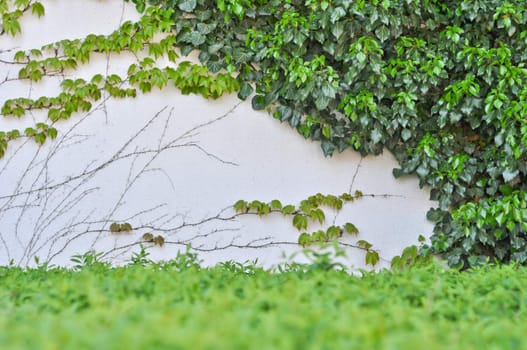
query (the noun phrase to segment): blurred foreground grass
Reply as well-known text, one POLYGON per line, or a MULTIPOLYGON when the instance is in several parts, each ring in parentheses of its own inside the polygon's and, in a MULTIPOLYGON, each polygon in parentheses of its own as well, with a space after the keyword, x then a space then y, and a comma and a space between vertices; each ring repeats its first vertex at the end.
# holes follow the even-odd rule
POLYGON ((201 268, 191 259, 180 256, 178 260, 164 263, 139 263, 115 269, 100 263, 92 263, 74 270, 50 268, 26 269, 0 267, 0 349, 431 349, 527 349, 527 269, 513 266, 488 267, 461 272, 430 264, 401 271, 382 271, 378 273, 365 273, 360 277, 314 265, 294 265, 283 268, 281 272, 264 270, 249 264, 227 263, 211 268, 201 268))

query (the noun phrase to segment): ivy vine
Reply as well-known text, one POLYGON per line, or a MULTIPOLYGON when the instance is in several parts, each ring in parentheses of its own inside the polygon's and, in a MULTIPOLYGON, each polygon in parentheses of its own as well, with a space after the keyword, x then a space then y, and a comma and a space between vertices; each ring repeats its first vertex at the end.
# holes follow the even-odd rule
MULTIPOLYGON (((268 111, 272 116, 296 129, 303 137, 319 141, 325 156, 351 148, 363 154, 380 154, 385 148, 394 154, 401 166, 393 171, 396 177, 414 174, 420 179, 420 186, 431 186, 431 199, 438 201, 438 207, 429 211, 428 218, 436 223, 431 242, 432 251, 443 255, 451 266, 468 267, 487 260, 527 263, 527 67, 527 4, 522 0, 404 0, 148 0, 126 0, 134 3, 143 18, 137 23, 126 23, 110 36, 89 36, 83 39, 55 43, 36 50, 17 53, 14 60, 22 65, 19 78, 37 81, 46 75, 73 69, 88 60, 92 52, 111 53, 130 51, 139 57, 126 76, 95 76, 91 81, 73 80, 63 83, 61 94, 36 100, 16 99, 7 101, 1 109, 4 116, 21 116, 30 109, 48 109, 49 124, 43 123, 23 132, 0 132, 0 156, 12 139, 32 136, 39 144, 56 135, 55 123, 91 106, 103 92, 115 97, 128 97, 173 83, 185 93, 197 93, 213 98, 234 90, 242 100, 251 97, 254 109, 268 111), (176 62, 178 55, 185 56, 197 50, 202 66, 184 62, 176 67, 158 68, 157 59, 163 55, 176 62), (153 42, 155 33, 164 33, 164 40, 153 42)), ((30 9, 39 16, 45 12, 36 1, 4 0, 0 2, 2 33, 15 34, 20 31, 17 19, 30 9)))
MULTIPOLYGON (((255 214, 259 216, 264 216, 273 213, 279 213, 287 217, 291 217, 291 223, 300 233, 298 237, 298 244, 304 247, 332 242, 337 242, 345 234, 352 236, 356 236, 360 233, 358 229, 352 222, 347 222, 342 225, 332 225, 324 229, 320 229, 312 232, 307 231, 310 223, 316 223, 323 225, 326 220, 326 213, 322 207, 329 208, 336 211, 340 211, 345 203, 350 203, 363 197, 363 193, 357 190, 354 194, 344 193, 338 196, 330 194, 324 195, 320 193, 311 196, 301 201, 299 205, 283 204, 279 199, 274 199, 267 203, 257 200, 250 201, 242 200, 238 200, 234 205, 234 210, 239 214, 255 214)), ((374 266, 380 259, 378 251, 374 249, 371 243, 361 239, 354 244, 346 244, 349 246, 365 251, 365 263, 374 266)))
MULTIPOLYGON (((71 40, 67 39, 46 45, 41 48, 15 52, 13 64, 21 65, 17 79, 38 82, 47 76, 53 76, 76 69, 89 61, 92 55, 96 53, 106 54, 128 52, 134 54, 138 61, 128 67, 126 76, 96 74, 90 79, 63 79, 61 83, 61 92, 56 96, 43 96, 36 99, 26 98, 7 99, 2 106, 0 111, 3 116, 21 118, 30 110, 46 110, 49 123, 40 122, 23 130, 0 131, 0 158, 4 155, 10 141, 25 137, 33 138, 38 144, 43 144, 47 138, 54 139, 57 135, 56 122, 69 119, 74 113, 90 111, 94 103, 101 100, 105 95, 115 98, 125 98, 136 97, 138 92, 147 93, 156 88, 161 89, 170 84, 176 87, 185 94, 195 93, 207 98, 218 98, 224 94, 238 91, 239 83, 231 73, 217 72, 212 73, 207 67, 186 61, 180 61, 176 64, 160 68, 156 63, 162 57, 167 57, 170 62, 176 62, 179 57, 175 47, 176 37, 169 32, 174 24, 172 19, 173 11, 150 6, 137 24, 129 21, 122 24, 119 29, 107 36, 90 34, 86 38, 71 40), (166 34, 158 41, 154 41, 155 34, 166 34)), ((21 31, 18 21, 17 30, 13 35, 21 31)), ((32 3, 33 8, 38 3, 32 3)))
POLYGON ((45 9, 41 2, 32 0, 0 0, 0 13, 1 17, 0 30, 0 35, 8 34, 13 36, 21 32, 21 26, 19 20, 24 14, 29 12, 34 15, 41 17, 45 14, 45 9))

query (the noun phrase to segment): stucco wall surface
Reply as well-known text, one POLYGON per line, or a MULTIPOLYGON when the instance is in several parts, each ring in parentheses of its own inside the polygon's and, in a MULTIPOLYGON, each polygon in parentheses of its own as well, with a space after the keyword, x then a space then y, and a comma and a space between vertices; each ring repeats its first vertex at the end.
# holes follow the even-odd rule
MULTIPOLYGON (((369 195, 354 203, 345 205, 342 211, 328 216, 328 224, 352 222, 360 229, 359 237, 344 237, 342 241, 351 245, 360 238, 370 242, 381 255, 380 267, 388 266, 390 259, 408 245, 416 243, 419 235, 429 236, 433 228, 425 218, 426 211, 435 203, 428 201, 428 189, 420 190, 416 178, 395 180, 391 174, 397 164, 391 154, 364 158, 350 151, 325 159, 318 144, 305 140, 293 130, 264 113, 252 111, 249 101, 241 102, 234 96, 226 96, 218 100, 206 100, 199 96, 182 94, 174 88, 166 88, 133 99, 119 100, 105 98, 88 113, 80 113, 56 125, 59 131, 58 138, 39 147, 32 141, 18 141, 10 145, 6 155, 0 161, 0 263, 32 264, 35 256, 54 264, 67 265, 71 256, 93 249, 104 254, 104 258, 120 263, 127 260, 132 252, 137 251, 145 231, 165 236, 164 247, 150 247, 151 258, 169 259, 190 243, 207 265, 232 258, 239 261, 256 260, 267 266, 283 261, 300 250, 296 242, 299 233, 279 213, 262 218, 250 215, 233 217, 232 204, 239 199, 279 200, 294 204, 314 193, 337 194, 359 190, 369 195), (112 222, 128 222, 135 228, 130 234, 115 234, 108 231, 112 222)), ((123 74, 135 58, 129 55, 95 56, 86 64, 61 76, 44 78, 41 82, 33 83, 16 79, 20 65, 10 63, 16 50, 38 48, 45 44, 63 39, 81 38, 91 33, 108 35, 126 20, 138 20, 134 7, 119 0, 45 0, 45 17, 24 16, 22 23, 23 33, 13 38, 3 34, 0 39, 0 104, 9 98, 57 95, 61 79, 111 73, 123 74)), ((27 127, 44 118, 43 112, 34 111, 21 119, 0 117, 0 131, 27 127)), ((364 251, 347 246, 347 264, 355 268, 364 267, 364 251)))

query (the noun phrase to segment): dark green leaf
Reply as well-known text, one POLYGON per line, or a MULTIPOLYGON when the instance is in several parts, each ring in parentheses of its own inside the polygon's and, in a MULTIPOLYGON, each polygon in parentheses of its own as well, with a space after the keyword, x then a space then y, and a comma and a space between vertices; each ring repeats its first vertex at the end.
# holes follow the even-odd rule
POLYGON ((266 107, 265 100, 264 96, 261 95, 257 95, 252 98, 252 105, 253 109, 258 110, 262 110, 266 107))
POLYGON ((247 82, 243 82, 240 87, 240 89, 238 93, 238 97, 243 100, 244 100, 252 94, 254 90, 252 86, 248 83, 247 82))
POLYGON ((179 9, 186 12, 191 12, 195 9, 197 4, 197 0, 181 0, 178 5, 179 9))

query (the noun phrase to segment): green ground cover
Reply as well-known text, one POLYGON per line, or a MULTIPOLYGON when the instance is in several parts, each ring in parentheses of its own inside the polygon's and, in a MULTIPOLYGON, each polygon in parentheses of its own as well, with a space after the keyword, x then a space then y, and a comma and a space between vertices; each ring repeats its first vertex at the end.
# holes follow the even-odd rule
POLYGON ((139 261, 132 265, 114 268, 98 263, 71 270, 54 268, 25 269, 0 267, 0 348, 6 349, 347 349, 527 349, 527 268, 513 266, 487 267, 461 272, 430 264, 401 271, 384 271, 353 276, 341 271, 325 269, 326 264, 285 267, 282 271, 268 271, 249 265, 229 263, 210 268, 200 268, 191 257, 183 255, 173 262, 157 264, 143 264, 139 261))

